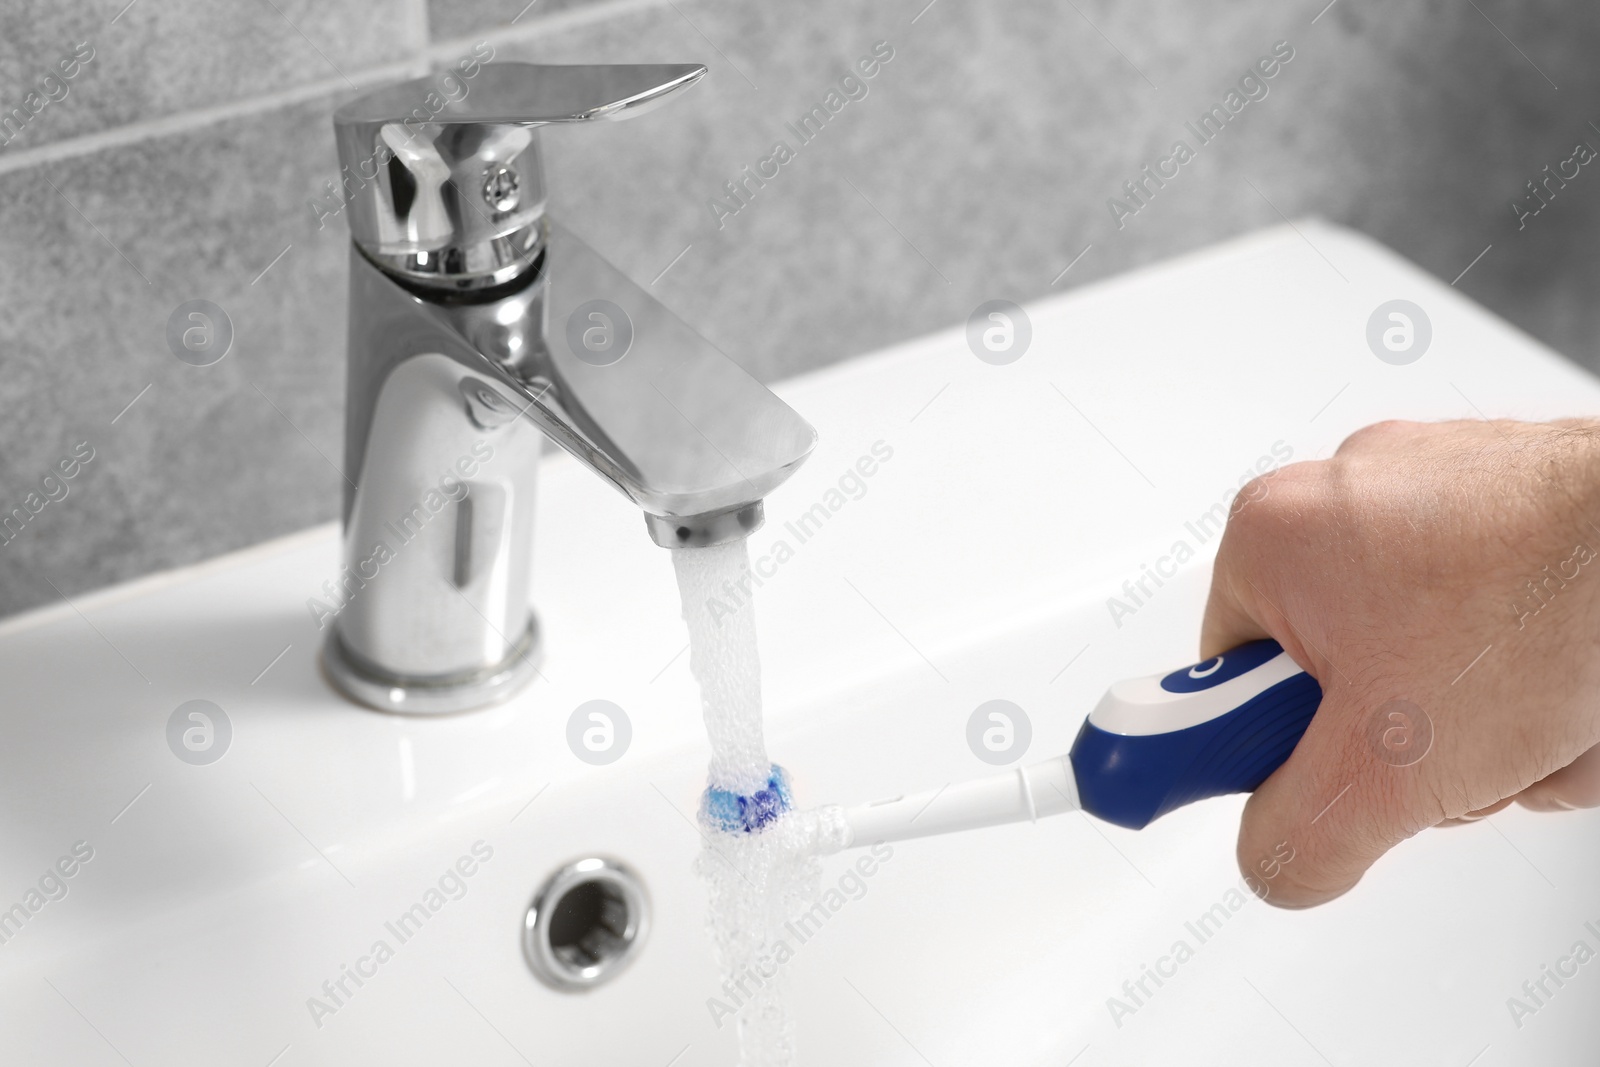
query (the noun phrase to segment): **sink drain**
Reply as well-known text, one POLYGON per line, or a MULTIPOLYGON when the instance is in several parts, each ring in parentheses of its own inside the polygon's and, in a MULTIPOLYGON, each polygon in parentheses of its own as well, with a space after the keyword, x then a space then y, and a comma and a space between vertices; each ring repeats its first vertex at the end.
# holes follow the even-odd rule
POLYGON ((534 974, 553 988, 571 992, 595 988, 619 974, 640 950, 649 928, 649 900, 642 881, 628 866, 606 857, 586 857, 557 869, 537 892, 525 916, 523 940, 524 953, 534 974))

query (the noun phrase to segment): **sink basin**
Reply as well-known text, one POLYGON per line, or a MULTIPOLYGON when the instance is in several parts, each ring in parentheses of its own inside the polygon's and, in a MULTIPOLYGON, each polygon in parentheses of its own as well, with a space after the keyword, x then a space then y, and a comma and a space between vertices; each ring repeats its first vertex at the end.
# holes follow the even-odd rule
MULTIPOLYGON (((338 569, 338 532, 331 526, 0 623, 6 740, 0 758, 5 868, 0 921, 0 1062, 96 1065, 567 1063, 707 1067, 735 1061, 734 1027, 707 1002, 727 999, 704 933, 705 893, 689 869, 702 843, 692 820, 707 756, 670 560, 644 536, 636 509, 562 454, 546 462, 535 566, 547 650, 538 681, 505 706, 439 719, 387 716, 343 703, 318 675, 319 628, 306 603, 338 569), (631 966, 591 992, 558 992, 532 976, 520 946, 526 908, 545 878, 568 861, 600 854, 637 871, 651 898, 651 930, 631 966), (567 745, 568 716, 589 700, 613 701, 632 724, 628 751, 603 767, 581 761, 567 745), (207 722, 173 715, 191 700, 222 709, 207 722)), ((1006 698, 1031 717, 1031 759, 1065 752, 1088 708, 1110 682, 1193 659, 1215 533, 1202 519, 1263 464, 1325 456, 1354 428, 1387 417, 1560 416, 1600 407, 1598 382, 1365 237, 1307 220, 1029 306, 1032 346, 1005 367, 975 359, 960 328, 778 385, 777 392, 820 430, 817 453, 767 504, 768 524, 752 538, 771 754, 790 770, 802 803, 849 803, 992 772, 966 747, 966 721, 980 702, 1006 698), (1432 322, 1429 350, 1407 366, 1378 359, 1365 340, 1372 311, 1395 298, 1415 302, 1432 322), (1123 612, 1106 605, 1182 542, 1195 557, 1123 612)), ((841 900, 787 963, 804 1063, 937 1064, 1592 1064, 1600 1041, 1600 964, 1583 968, 1532 1013, 1514 1016, 1507 1003, 1580 941, 1600 947, 1600 812, 1537 816, 1512 808, 1473 827, 1427 833, 1391 854, 1348 897, 1309 913, 1283 913, 1239 896, 1233 849, 1241 798, 1182 809, 1138 834, 1073 816, 896 846, 864 877, 850 877, 855 853, 828 858, 822 880, 841 900), (1125 990, 1166 956, 1168 975, 1135 1005, 1125 990)))

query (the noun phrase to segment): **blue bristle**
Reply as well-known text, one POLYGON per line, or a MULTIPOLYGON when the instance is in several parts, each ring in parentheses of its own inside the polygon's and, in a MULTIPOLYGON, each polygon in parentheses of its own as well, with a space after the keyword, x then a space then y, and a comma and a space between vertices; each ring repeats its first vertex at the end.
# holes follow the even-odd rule
POLYGON ((757 833, 771 825, 793 806, 787 773, 780 765, 773 764, 766 786, 752 795, 744 795, 709 786, 702 799, 700 818, 703 824, 726 833, 757 833))

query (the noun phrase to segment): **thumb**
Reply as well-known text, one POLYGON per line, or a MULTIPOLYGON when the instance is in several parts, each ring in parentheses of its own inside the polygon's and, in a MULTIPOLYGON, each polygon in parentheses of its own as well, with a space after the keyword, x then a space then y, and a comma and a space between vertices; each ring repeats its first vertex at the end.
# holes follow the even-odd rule
POLYGON ((1373 863, 1395 845, 1439 820, 1428 816, 1416 763, 1431 748, 1431 723, 1419 707, 1400 700, 1369 708, 1351 697, 1347 684, 1335 676, 1324 688, 1324 699, 1304 736, 1287 761, 1254 792, 1245 805, 1237 847, 1237 861, 1248 885, 1267 902, 1284 908, 1307 908, 1330 901, 1353 888, 1373 863))

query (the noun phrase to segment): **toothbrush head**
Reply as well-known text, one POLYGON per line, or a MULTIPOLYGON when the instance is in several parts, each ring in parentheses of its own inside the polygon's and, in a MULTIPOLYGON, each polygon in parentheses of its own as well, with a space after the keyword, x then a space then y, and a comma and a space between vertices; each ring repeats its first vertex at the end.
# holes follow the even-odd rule
POLYGON ((699 815, 702 825, 727 833, 759 833, 779 820, 793 805, 787 772, 779 765, 773 764, 766 786, 750 796, 715 787, 708 787, 702 799, 699 815))

